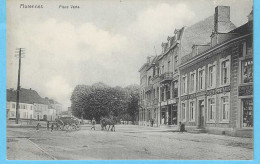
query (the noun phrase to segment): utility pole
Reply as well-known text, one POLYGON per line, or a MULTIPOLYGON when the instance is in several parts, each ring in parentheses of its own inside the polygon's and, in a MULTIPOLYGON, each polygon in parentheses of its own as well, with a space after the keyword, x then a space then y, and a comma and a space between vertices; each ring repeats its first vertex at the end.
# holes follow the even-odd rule
POLYGON ((19 109, 19 93, 21 88, 20 85, 20 80, 21 64, 21 58, 25 57, 24 56, 24 49, 22 48, 17 49, 15 50, 19 50, 15 52, 19 54, 14 55, 19 58, 19 63, 18 72, 18 76, 17 91, 16 106, 16 119, 15 123, 18 124, 19 116, 20 118, 19 109))

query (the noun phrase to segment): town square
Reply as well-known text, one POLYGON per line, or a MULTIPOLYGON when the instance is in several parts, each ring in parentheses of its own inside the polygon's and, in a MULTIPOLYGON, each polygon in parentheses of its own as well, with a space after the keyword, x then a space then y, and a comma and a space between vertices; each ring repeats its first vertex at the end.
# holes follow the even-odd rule
POLYGON ((34 4, 26 0, 22 4, 17 0, 9 0, 7 4, 7 26, 6 85, 6 160, 251 160, 255 159, 254 148, 255 115, 254 94, 254 12, 253 0, 195 1, 188 0, 162 1, 130 1, 126 0, 96 1, 38 1, 34 4))

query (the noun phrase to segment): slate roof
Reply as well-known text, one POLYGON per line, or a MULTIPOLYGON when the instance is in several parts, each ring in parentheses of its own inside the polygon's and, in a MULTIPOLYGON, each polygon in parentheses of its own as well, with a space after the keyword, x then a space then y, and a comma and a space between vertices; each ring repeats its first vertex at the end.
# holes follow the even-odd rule
MULTIPOLYGON (((34 104, 35 103, 40 104, 44 104, 48 105, 47 101, 39 96, 39 94, 34 90, 21 88, 19 99, 20 103, 34 104)), ((11 89, 7 89, 7 101, 16 102, 16 98, 17 94, 16 95, 16 90, 11 89)))
MULTIPOLYGON (((212 32, 214 29, 214 15, 211 16, 207 18, 188 27, 182 27, 184 28, 180 29, 181 41, 181 57, 182 57, 188 54, 192 51, 192 47, 194 44, 199 45, 207 44, 212 41, 211 40, 210 35, 211 37, 212 32)), ((230 21, 231 22, 227 23, 225 27, 226 31, 230 31, 236 28, 236 26, 230 21)))
POLYGON ((238 33, 240 36, 248 34, 253 33, 253 29, 252 24, 251 26, 249 22, 245 24, 229 32, 230 33, 238 33))

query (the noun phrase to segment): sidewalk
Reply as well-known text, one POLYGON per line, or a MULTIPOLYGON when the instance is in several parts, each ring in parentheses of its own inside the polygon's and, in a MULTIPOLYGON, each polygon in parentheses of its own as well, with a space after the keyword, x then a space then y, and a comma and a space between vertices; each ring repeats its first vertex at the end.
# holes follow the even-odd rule
POLYGON ((27 138, 19 138, 7 137, 7 160, 54 160, 55 158, 50 155, 45 151, 39 147, 34 143, 27 138))

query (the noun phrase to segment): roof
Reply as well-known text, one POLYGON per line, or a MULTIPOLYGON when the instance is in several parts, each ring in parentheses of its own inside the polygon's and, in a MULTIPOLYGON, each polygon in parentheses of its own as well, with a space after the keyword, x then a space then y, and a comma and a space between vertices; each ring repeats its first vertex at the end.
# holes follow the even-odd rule
POLYGON ((253 33, 253 27, 252 25, 251 27, 249 22, 245 24, 229 32, 230 33, 238 33, 240 36, 248 34, 253 33))
MULTIPOLYGON (((33 104, 35 103, 40 104, 44 104, 48 105, 47 101, 39 96, 39 95, 36 91, 31 89, 27 89, 21 88, 19 96, 19 102, 22 103, 33 104)), ((7 89, 7 101, 16 102, 17 93, 16 90, 11 89, 7 89)))
MULTIPOLYGON (((182 57, 188 54, 192 51, 192 47, 194 44, 199 45, 207 44, 207 43, 211 42, 211 38, 210 37, 214 28, 214 17, 213 15, 205 19, 190 26, 185 28, 185 27, 180 30, 181 38, 181 57, 182 57)), ((235 26, 230 20, 230 22, 225 24, 225 27, 224 27, 226 31, 230 31, 234 29, 235 27, 235 26)))

